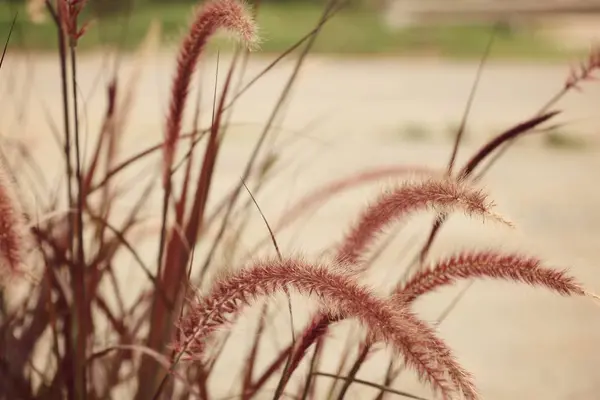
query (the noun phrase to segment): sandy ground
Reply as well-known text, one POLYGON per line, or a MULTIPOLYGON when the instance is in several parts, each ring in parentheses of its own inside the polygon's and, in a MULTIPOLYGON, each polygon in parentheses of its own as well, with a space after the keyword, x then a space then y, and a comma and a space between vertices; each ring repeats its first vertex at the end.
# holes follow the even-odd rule
MULTIPOLYGON (((432 61, 335 59, 313 58, 303 68, 273 145, 280 157, 281 174, 257 197, 268 219, 276 220, 293 201, 313 186, 370 167, 402 164, 444 167, 451 147, 447 129, 459 122, 476 69, 476 64, 432 61), (428 133, 418 140, 407 140, 406 129, 416 125, 428 133)), ((432 254, 439 255, 465 248, 493 247, 509 250, 520 250, 543 257, 549 264, 567 268, 592 291, 600 292, 600 277, 597 261, 600 251, 600 192, 598 185, 600 162, 598 143, 600 85, 588 84, 581 93, 570 94, 559 105, 569 132, 591 143, 583 149, 549 148, 535 138, 515 147, 489 174, 484 185, 497 204, 497 211, 518 224, 514 231, 457 216, 446 226, 432 254)), ((477 282, 439 329, 465 367, 473 372, 485 399, 539 399, 556 400, 597 399, 600 392, 600 372, 596 366, 600 355, 600 309, 587 299, 565 299, 536 289, 499 282, 477 282)), ((9 57, 1 72, 2 132, 5 137, 27 141, 49 181, 55 183, 63 167, 43 109, 60 126, 58 64, 55 58, 30 55, 9 57)), ((489 136, 532 114, 562 87, 569 65, 509 64, 492 62, 486 69, 473 108, 467 141, 459 156, 461 162, 489 136)), ((294 65, 284 62, 241 97, 232 119, 235 123, 219 160, 213 200, 237 183, 246 158, 294 65)), ((144 60, 137 95, 122 148, 123 157, 160 141, 174 56, 166 51, 144 60)), ((294 230, 279 236, 284 253, 304 252, 309 258, 339 239, 356 213, 391 179, 343 195, 294 230)), ((86 103, 81 122, 90 144, 94 142, 105 106, 104 86, 112 68, 97 55, 84 57, 79 65, 80 93, 86 103)), ((389 282, 389 276, 398 276, 408 253, 405 246, 415 233, 423 235, 430 220, 423 218, 403 231, 373 271, 373 282, 389 282)), ((416 306, 423 317, 432 322, 458 290, 445 290, 425 298, 416 306)), ((204 62, 203 115, 209 118, 216 59, 204 62)), ((128 179, 154 169, 157 158, 125 175, 120 182, 132 189, 119 203, 125 209, 136 201, 136 188, 128 179)), ((123 279, 128 283, 126 293, 132 297, 144 280, 129 260, 123 262, 123 279)), ((247 250, 266 233, 257 213, 241 242, 247 250)), ((239 357, 221 365, 213 385, 227 388, 239 357)), ((360 377, 376 378, 385 372, 384 350, 365 367, 360 377)), ((424 395, 429 393, 408 376, 396 383, 396 387, 424 395)), ((249 62, 245 82, 266 66, 270 60, 258 58, 249 62)), ((122 60, 122 83, 132 82, 133 59, 122 60)), ((154 192, 143 214, 157 218, 159 198, 154 192)), ((231 355, 242 349, 249 328, 240 328, 231 355)), ((356 387, 347 398, 369 398, 371 392, 356 387)), ((156 248, 147 243, 143 256, 152 261, 156 248)), ((278 342, 285 343, 288 330, 284 319, 278 342)), ((299 315, 307 309, 300 300, 294 304, 299 315)), ((228 61, 222 57, 220 83, 228 61)), ((333 331, 341 344, 342 331, 333 331)))

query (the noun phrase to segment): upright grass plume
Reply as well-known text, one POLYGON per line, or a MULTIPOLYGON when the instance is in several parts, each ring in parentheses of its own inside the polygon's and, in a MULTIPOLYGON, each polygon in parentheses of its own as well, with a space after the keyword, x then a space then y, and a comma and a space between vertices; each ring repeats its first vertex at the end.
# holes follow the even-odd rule
MULTIPOLYGON (((177 261, 187 251, 179 246, 183 243, 175 238, 165 246, 168 228, 168 212, 172 191, 171 175, 177 144, 181 134, 182 122, 191 82, 198 61, 210 37, 221 28, 231 31, 249 46, 257 42, 256 28, 253 20, 243 4, 236 0, 214 0, 205 4, 197 11, 183 40, 179 50, 175 75, 172 82, 170 103, 166 123, 165 139, 163 149, 163 189, 162 220, 158 247, 157 270, 169 301, 176 298, 177 287, 181 281, 183 263, 177 261), (163 257, 166 253, 168 259, 165 264, 173 265, 171 269, 165 268, 168 274, 163 274, 163 257)), ((214 123, 210 130, 211 135, 196 191, 200 196, 191 211, 190 222, 184 223, 188 226, 186 237, 192 236, 200 223, 192 222, 198 219, 204 205, 205 193, 214 164, 221 113, 217 113, 214 123)), ((161 351, 171 335, 171 319, 173 315, 173 305, 155 301, 151 313, 154 324, 150 330, 148 337, 149 346, 161 351)), ((139 382, 146 380, 154 382, 158 372, 155 365, 146 359, 139 371, 139 382)), ((144 399, 158 396, 164 385, 164 378, 155 392, 152 384, 141 386, 135 398, 144 399)), ((226 82, 221 102, 225 102, 225 96, 231 77, 230 72, 226 82)), ((182 209, 177 211, 179 224, 186 211, 182 209)))
POLYGON ((586 60, 582 61, 578 66, 573 66, 568 77, 565 82, 564 90, 569 90, 572 88, 580 90, 580 83, 584 81, 593 80, 594 78, 593 73, 600 68, 600 46, 594 46, 590 51, 586 60))
POLYGON ((460 209, 469 215, 479 215, 485 217, 489 217, 508 224, 508 223, 490 211, 493 205, 484 193, 471 187, 465 183, 449 178, 443 179, 430 179, 417 183, 406 183, 381 195, 376 201, 365 209, 344 239, 337 251, 337 261, 341 263, 356 264, 360 262, 362 256, 384 228, 408 215, 421 210, 434 209, 447 212, 453 209, 460 209))
POLYGON ((251 16, 244 4, 237 0, 214 0, 207 3, 198 10, 189 30, 181 45, 177 61, 177 67, 171 90, 171 100, 167 120, 164 150, 164 182, 168 179, 173 161, 176 145, 180 135, 183 115, 191 81, 194 72, 199 58, 203 51, 209 38, 220 28, 226 29, 237 35, 248 47, 257 43, 257 29, 251 16))
POLYGON ((375 296, 370 290, 357 284, 353 278, 342 272, 336 273, 333 266, 307 263, 297 259, 259 261, 250 267, 217 282, 209 293, 192 306, 188 315, 180 321, 178 340, 174 346, 179 352, 188 354, 192 358, 202 358, 206 340, 209 335, 225 325, 231 316, 238 313, 255 298, 294 289, 303 294, 316 294, 327 312, 347 318, 356 318, 366 327, 372 340, 385 342, 404 357, 408 365, 416 370, 421 378, 446 397, 458 391, 462 392, 467 398, 474 399, 478 397, 469 374, 460 367, 443 341, 437 338, 433 330, 419 320, 408 309, 375 296))

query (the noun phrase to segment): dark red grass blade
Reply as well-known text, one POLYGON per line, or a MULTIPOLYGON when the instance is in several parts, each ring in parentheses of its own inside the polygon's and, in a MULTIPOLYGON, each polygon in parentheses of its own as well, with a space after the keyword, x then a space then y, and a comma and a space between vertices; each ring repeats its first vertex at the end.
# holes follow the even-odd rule
POLYGON ((338 400, 343 400, 350 386, 354 381, 359 370, 362 365, 367 358, 371 349, 370 344, 364 342, 361 346, 359 353, 348 374, 348 379, 345 379, 339 394, 338 396, 338 400))
MULTIPOLYGON (((441 172, 429 168, 399 165, 395 166, 380 167, 364 170, 346 177, 329 182, 313 190, 298 200, 279 220, 273 229, 276 233, 290 227, 293 223, 306 214, 328 200, 341 193, 358 187, 362 185, 371 184, 386 178, 411 174, 415 173, 427 175, 433 175, 441 172)), ((256 244, 248 254, 252 254, 267 243, 268 239, 267 237, 256 244)))
POLYGON ((107 221, 100 217, 93 215, 89 215, 92 219, 108 228, 117 238, 121 243, 130 253, 151 282, 154 286, 154 288, 161 297, 163 301, 168 302, 166 295, 162 288, 160 283, 143 261, 141 257, 133 246, 129 242, 124 236, 122 232, 107 221))
MULTIPOLYGON (((402 369, 400 368, 394 371, 393 366, 393 360, 388 363, 388 367, 386 373, 385 379, 384 380, 383 387, 387 387, 391 386, 391 385, 399 373, 402 369)), ((375 398, 374 400, 383 400, 385 394, 385 390, 380 390, 378 394, 375 398)))
POLYGON ((13 370, 9 362, 6 361, 7 354, 3 354, 3 357, 0 357, 0 383, 2 386, 3 394, 7 396, 7 398, 16 398, 26 400, 33 400, 34 398, 30 385, 18 371, 13 370))
MULTIPOLYGON (((52 16, 57 33, 59 50, 59 61, 64 131, 64 153, 67 185, 67 203, 70 208, 73 203, 73 189, 72 185, 73 169, 71 158, 71 131, 68 90, 66 37, 63 28, 63 18, 67 17, 62 15, 60 6, 56 11, 50 0, 46 0, 45 4, 48 11, 52 16)), ((80 354, 85 351, 85 341, 87 337, 83 328, 84 334, 74 338, 69 334, 62 367, 68 371, 66 375, 68 389, 67 394, 69 400, 74 399, 79 395, 85 398, 85 388, 86 384, 83 361, 86 354, 80 354)), ((77 332, 86 325, 80 320, 86 318, 86 310, 81 309, 84 303, 81 298, 81 292, 75 302, 75 313, 80 318, 73 318, 70 314, 64 319, 70 324, 73 331, 77 332)), ((83 273, 80 266, 70 267, 70 273, 72 277, 72 290, 74 294, 79 292, 78 286, 83 282, 83 273)), ((74 232, 73 219, 69 214, 68 223, 68 235, 70 255, 74 255, 74 232)))
POLYGON ((288 358, 290 353, 292 350, 292 346, 288 346, 287 348, 281 351, 275 360, 271 363, 254 383, 252 386, 249 396, 250 398, 267 382, 270 377, 282 367, 288 358))
POLYGON ((326 333, 330 322, 329 316, 324 316, 318 315, 304 332, 297 347, 293 340, 289 348, 295 348, 295 350, 289 354, 286 364, 278 385, 278 393, 281 394, 285 388, 285 386, 289 381, 293 373, 297 368, 311 346, 326 333))
POLYGON ((272 243, 279 258, 281 261, 282 257, 281 252, 273 231, 266 217, 260 207, 254 196, 244 181, 242 181, 243 186, 247 191, 251 199, 258 211, 269 233, 270 238, 272 243))
MULTIPOLYGON (((163 149, 164 141, 146 149, 123 161, 109 171, 99 183, 91 186, 88 191, 88 194, 91 194, 105 185, 119 173, 136 162, 157 152, 163 149)), ((194 142, 194 148, 203 138, 205 133, 209 131, 207 128, 198 132, 202 135, 198 137, 197 136, 194 142)), ((195 135, 196 131, 180 135, 182 139, 191 137, 195 135)))
MULTIPOLYGON (((184 174, 182 192, 176 206, 177 214, 176 219, 181 224, 183 220, 186 207, 188 191, 190 185, 192 168, 194 157, 193 158, 196 142, 200 133, 200 137, 202 136, 199 130, 200 108, 202 90, 201 89, 202 85, 200 83, 197 90, 196 101, 193 124, 193 134, 190 136, 188 153, 184 159, 185 165, 185 170, 184 174)), ((215 75, 215 96, 216 96, 218 72, 219 61, 217 59, 217 71, 215 75)), ((214 116, 212 122, 214 125, 214 116)))
MULTIPOLYGON (((247 191, 252 201, 259 212, 269 232, 272 242, 280 261, 283 259, 276 239, 272 229, 254 196, 244 181, 242 179, 242 184, 247 191)), ((280 397, 285 389, 285 385, 289 377, 288 372, 292 357, 291 352, 288 357, 284 371, 275 391, 274 398, 276 399, 280 397)), ((288 302, 288 307, 290 319, 290 324, 292 341, 292 345, 295 345, 294 322, 291 302, 291 298, 288 291, 285 291, 288 302)))
POLYGON ((108 84, 107 91, 107 107, 98 137, 98 141, 94 147, 94 153, 85 177, 83 186, 87 195, 96 171, 101 153, 103 147, 108 133, 109 125, 114 117, 114 114, 116 106, 117 82, 116 78, 108 84))
MULTIPOLYGON (((341 377, 342 371, 346 366, 349 359, 349 351, 348 353, 347 348, 346 346, 346 350, 342 355, 340 359, 336 370, 336 375, 341 377)), ((332 398, 336 389, 338 381, 337 380, 333 381, 332 381, 331 385, 330 385, 328 393, 327 398, 332 398)), ((347 340, 347 344, 349 343, 347 340)))
POLYGON ((205 210, 207 202, 215 165, 220 145, 218 138, 219 130, 221 126, 221 119, 223 115, 223 105, 229 89, 237 61, 237 57, 235 57, 231 65, 222 92, 220 102, 216 111, 215 119, 211 127, 204 159, 200 175, 198 179, 192 209, 186 225, 186 236, 188 243, 192 244, 196 243, 198 233, 203 223, 205 210))
POLYGON ((271 70, 285 58, 303 44, 319 34, 322 26, 332 18, 345 6, 347 2, 342 0, 338 2, 318 24, 318 25, 281 54, 272 62, 247 83, 242 89, 238 91, 224 108, 226 110, 233 106, 238 98, 240 97, 267 73, 271 70))
POLYGON ((323 348, 323 338, 320 338, 316 343, 315 348, 310 364, 308 373, 305 381, 302 395, 301 400, 305 400, 310 397, 310 398, 314 398, 315 387, 312 383, 313 378, 313 374, 320 362, 322 354, 323 348))
POLYGON ((493 139, 481 148, 467 163, 460 172, 459 176, 463 179, 471 175, 476 167, 501 145, 521 135, 531 131, 538 126, 559 114, 559 111, 551 111, 521 123, 504 132, 493 139))
MULTIPOLYGON (((295 82, 301 68, 321 29, 327 20, 328 16, 333 13, 337 2, 336 0, 329 0, 317 26, 317 31, 309 40, 299 57, 292 73, 280 95, 276 104, 271 114, 266 122, 263 130, 255 145, 242 175, 242 181, 246 181, 250 175, 254 164, 264 143, 279 112, 290 92, 292 87, 295 82)), ((224 216, 222 222, 220 229, 210 249, 205 261, 200 270, 199 277, 201 282, 202 281, 208 269, 218 245, 222 239, 226 229, 236 201, 237 201, 243 185, 239 184, 234 191, 231 198, 224 216)))
POLYGON ((1 69, 10 41, 10 39, 16 23, 18 15, 17 11, 14 16, 4 45, 2 54, 0 60, 0 69, 1 69))
POLYGON ((455 142, 452 151, 447 170, 449 175, 451 175, 458 152, 464 133, 477 88, 478 88, 482 73, 491 52, 491 49, 498 30, 498 24, 496 24, 493 29, 491 34, 483 56, 480 61, 476 75, 467 102, 457 134, 455 136, 455 142))
MULTIPOLYGON (((122 316, 116 316, 110 309, 103 296, 96 296, 94 299, 95 304, 98 308, 103 314, 111 325, 114 330, 119 336, 120 342, 125 343, 133 343, 133 335, 130 333, 126 323, 122 316)), ((90 361, 88 358, 88 362, 90 361)))
MULTIPOLYGON (((521 123, 509 129, 496 137, 487 143, 476 153, 469 160, 459 173, 459 178, 464 179, 468 178, 482 161, 483 161, 501 145, 522 135, 531 131, 538 126, 559 114, 559 111, 553 111, 521 123)), ((426 242, 419 255, 420 262, 423 263, 428 253, 439 230, 448 216, 445 214, 440 214, 436 219, 426 242)))
MULTIPOLYGON (((2 354, 1 358, 9 363, 10 371, 23 371, 34 350, 36 344, 48 326, 54 332, 55 327, 52 322, 55 315, 54 308, 54 302, 48 305, 48 299, 51 294, 51 285, 49 276, 50 272, 46 272, 39 288, 36 292, 36 301, 32 308, 28 307, 24 310, 31 319, 31 323, 26 326, 23 321, 19 321, 15 319, 16 315, 13 317, 7 317, 3 322, 2 330, 0 330, 0 335, 2 335, 2 354), (11 331, 21 328, 23 331, 18 338, 13 335, 11 331)), ((4 381, 0 376, 0 382, 4 381)))
POLYGON ((250 392, 256 359, 260 342, 265 328, 265 319, 268 308, 268 303, 265 303, 261 311, 251 350, 245 362, 244 375, 242 383, 242 391, 241 398, 244 400, 250 400, 250 398, 245 394, 250 392))
POLYGON ((353 379, 339 375, 332 374, 323 372, 314 372, 313 375, 327 377, 345 381, 350 380, 355 383, 356 383, 371 387, 407 398, 418 400, 426 400, 425 398, 421 397, 405 392, 390 388, 384 387, 378 384, 354 378, 353 379))
MULTIPOLYGON (((175 231, 167 244, 165 263, 164 274, 161 278, 168 298, 174 306, 169 306, 162 302, 155 302, 152 316, 154 324, 150 332, 149 337, 152 348, 162 348, 170 339, 173 326, 173 312, 180 300, 179 289, 182 283, 189 256, 186 246, 175 231)), ((213 176, 214 168, 220 146, 218 135, 223 114, 223 107, 231 82, 237 59, 235 56, 229 71, 222 92, 214 123, 212 125, 201 170, 198 178, 194 200, 191 211, 184 229, 186 242, 193 246, 196 242, 199 230, 203 222, 204 213, 213 176)), ((169 377, 169 373, 166 373, 160 383, 153 398, 158 398, 169 377)), ((176 356, 172 366, 173 369, 181 356, 176 356)))

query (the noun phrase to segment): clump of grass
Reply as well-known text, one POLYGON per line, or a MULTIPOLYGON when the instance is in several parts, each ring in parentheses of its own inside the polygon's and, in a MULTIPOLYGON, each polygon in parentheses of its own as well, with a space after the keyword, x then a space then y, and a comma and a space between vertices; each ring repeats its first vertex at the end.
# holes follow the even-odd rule
POLYGON ((200 56, 205 48, 208 40, 218 29, 223 28, 233 31, 244 41, 247 46, 253 46, 258 40, 255 26, 250 15, 243 5, 236 0, 223 0, 211 2, 199 9, 188 33, 181 46, 178 58, 177 70, 171 91, 171 101, 167 120, 166 137, 164 149, 164 163, 165 169, 163 178, 165 186, 169 176, 175 154, 175 148, 180 136, 183 114, 192 77, 200 56))
POLYGON ((440 180, 431 180, 416 184, 407 184, 391 190, 383 195, 372 205, 365 210, 357 222, 343 240, 337 252, 336 261, 354 265, 360 263, 360 256, 364 254, 374 240, 383 230, 386 226, 417 211, 431 208, 441 210, 461 209, 467 214, 490 218, 509 224, 491 211, 492 204, 487 201, 486 195, 461 183, 447 179, 440 180))
POLYGON ((464 376, 462 384, 472 386, 462 369, 449 356, 450 352, 440 340, 423 324, 416 323, 415 317, 400 307, 392 308, 378 297, 373 295, 368 288, 357 286, 353 278, 341 272, 335 272, 335 265, 311 265, 296 259, 285 259, 280 261, 270 260, 259 262, 226 279, 219 281, 201 302, 191 307, 190 315, 181 321, 181 337, 175 347, 181 352, 190 352, 195 359, 203 353, 204 341, 208 333, 213 332, 225 323, 227 314, 238 312, 242 304, 247 304, 257 297, 270 295, 274 292, 293 288, 301 293, 308 294, 314 293, 322 300, 321 304, 329 314, 358 319, 365 326, 373 340, 387 342, 407 359, 419 372, 422 377, 436 388, 446 394, 450 394, 450 382, 444 381, 444 372, 464 376), (438 350, 423 354, 416 349, 433 347, 438 350), (445 372, 440 366, 448 368, 445 372))
MULTIPOLYGON (((10 309, 0 302, 0 330, 4 337, 0 354, 0 386, 8 398, 108 398, 121 395, 122 386, 134 386, 132 397, 139 399, 180 398, 216 399, 211 379, 229 341, 230 328, 249 306, 280 292, 288 296, 292 291, 316 300, 318 307, 305 326, 293 334, 289 344, 266 360, 266 367, 257 375, 259 345, 272 327, 267 322, 269 307, 263 305, 257 330, 247 336, 252 345, 249 354, 240 356, 244 376, 235 395, 247 400, 258 396, 271 380, 278 382, 272 397, 281 398, 306 359, 310 370, 294 388, 297 398, 316 398, 315 376, 330 376, 344 381, 337 398, 343 398, 353 383, 368 384, 384 392, 419 398, 390 388, 396 375, 391 362, 383 384, 356 380, 356 375, 377 344, 383 343, 394 351, 394 356, 415 371, 425 385, 446 398, 480 399, 474 377, 464 369, 448 345, 437 334, 434 326, 420 319, 410 308, 419 297, 462 280, 489 278, 534 285, 562 295, 595 297, 563 270, 544 266, 542 261, 529 255, 467 250, 425 267, 417 262, 409 266, 393 291, 385 294, 360 282, 363 276, 376 260, 376 244, 387 235, 386 229, 422 211, 434 211, 438 217, 419 256, 425 262, 430 247, 447 217, 458 211, 507 224, 505 219, 492 212, 492 203, 477 183, 484 173, 479 168, 502 151, 503 146, 533 131, 558 113, 549 110, 564 94, 581 85, 599 65, 597 53, 569 76, 562 91, 533 117, 508 129, 479 148, 456 173, 453 169, 465 124, 461 123, 447 169, 440 171, 418 166, 386 165, 332 181, 299 199, 272 229, 259 207, 278 257, 257 258, 255 252, 265 243, 261 239, 238 269, 215 261, 217 252, 232 253, 222 240, 226 231, 242 233, 252 203, 258 207, 255 196, 269 177, 265 170, 278 167, 272 155, 262 156, 261 150, 275 120, 320 29, 342 6, 336 1, 328 1, 317 27, 245 86, 234 89, 233 75, 248 51, 238 48, 220 94, 215 94, 213 117, 208 127, 200 127, 198 113, 188 133, 183 125, 191 80, 208 39, 219 28, 231 29, 247 43, 255 43, 256 29, 250 14, 238 0, 214 0, 201 6, 180 46, 163 140, 122 161, 117 151, 123 128, 130 100, 120 104, 117 95, 124 87, 116 71, 108 86, 106 112, 91 159, 86 161, 79 147, 84 135, 79 126, 77 42, 87 32, 79 20, 85 1, 45 2, 55 24, 59 47, 65 173, 66 183, 56 188, 64 197, 67 212, 57 198, 38 206, 49 217, 28 226, 8 180, 0 175, 0 258, 7 275, 17 277, 23 261, 23 238, 31 235, 41 276, 39 283, 30 283, 28 297, 10 309), (247 162, 240 183, 210 209, 208 200, 230 112, 239 96, 283 58, 303 45, 296 66, 247 162), (370 182, 408 174, 417 177, 392 187, 360 211, 342 239, 325 247, 333 257, 292 256, 281 253, 275 235, 341 192, 370 182), (355 347, 358 353, 346 376, 319 371, 321 356, 328 348, 328 328, 348 319, 359 321, 366 335, 355 347), (124 217, 115 221, 116 177, 149 156, 162 151, 161 166, 149 184, 139 182, 140 196, 124 217), (141 226, 140 210, 146 206, 155 180, 162 182, 161 226, 155 236, 157 255, 155 266, 145 262, 134 231, 141 226), (117 276, 121 254, 130 254, 147 281, 128 303, 122 291, 130 285, 117 276), (42 369, 33 363, 47 347, 50 362, 42 369), (253 202, 237 204, 243 187, 249 192, 253 202), (198 152, 204 155, 196 172, 193 158, 198 152), (187 143, 187 151, 180 157, 181 143, 187 143)), ((23 153, 27 168, 35 168, 35 160, 23 153)), ((335 395, 335 382, 328 391, 335 395)))

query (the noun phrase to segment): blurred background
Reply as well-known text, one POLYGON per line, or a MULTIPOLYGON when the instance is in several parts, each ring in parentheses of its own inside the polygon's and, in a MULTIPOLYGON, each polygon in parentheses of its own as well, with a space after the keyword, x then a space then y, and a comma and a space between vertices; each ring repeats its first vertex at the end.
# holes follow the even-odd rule
MULTIPOLYGON (((492 37, 493 41, 477 87, 458 160, 460 165, 486 140, 531 116, 565 87, 571 68, 587 58, 600 34, 600 0, 352 0, 324 26, 299 74, 291 94, 277 118, 269 148, 281 164, 279 173, 257 199, 268 219, 277 219, 291 203, 316 185, 369 168, 403 164, 445 168, 479 67, 492 37)), ((544 134, 533 134, 519 141, 483 180, 500 213, 516 223, 517 229, 511 232, 460 218, 449 223, 432 251, 432 257, 452 251, 479 246, 521 250, 547 260, 550 265, 567 268, 593 292, 600 293, 600 151, 600 85, 591 80, 565 95, 553 108, 563 111, 544 134)), ((474 373, 486 399, 592 400, 600 397, 600 309, 587 300, 562 298, 525 287, 493 281, 474 284, 439 329, 465 367, 474 373)), ((120 152, 123 158, 161 141, 178 44, 191 18, 194 2, 171 0, 89 0, 81 20, 93 21, 79 44, 78 83, 82 99, 81 113, 87 146, 95 143, 106 108, 106 85, 116 76, 132 96, 127 104, 127 134, 123 136, 120 152)), ((1 134, 8 146, 23 144, 33 153, 49 183, 59 182, 64 169, 56 133, 61 125, 60 83, 55 27, 40 0, 3 0, 0 4, 0 34, 7 35, 16 13, 18 17, 0 75, 1 134)), ((238 99, 218 163, 211 199, 217 199, 237 182, 255 142, 294 70, 297 51, 272 69, 238 99)), ((256 7, 262 42, 237 78, 246 83, 314 28, 321 17, 325 0, 262 0, 256 7)), ((366 201, 374 198, 388 180, 341 195, 295 229, 279 238, 282 251, 316 254, 338 239, 366 201)), ((212 41, 193 89, 201 88, 202 123, 210 123, 214 87, 222 86, 234 47, 227 37, 212 41)), ((382 278, 417 251, 432 221, 425 219, 403 230, 377 268, 382 278)), ((430 296, 418 307, 424 318, 432 322, 459 292, 453 289, 430 296)), ((131 189, 117 202, 125 208, 134 204, 138 174, 159 168, 159 157, 125 174, 121 183, 131 189)), ((242 244, 248 248, 266 233, 262 220, 255 214, 242 244)), ((145 213, 156 226, 161 198, 157 192, 145 213)), ((363 370, 359 377, 377 379, 382 363, 363 370)), ((418 394, 418 382, 400 381, 398 386, 418 394)), ((148 259, 153 259, 155 248, 148 244, 148 259)), ((353 398, 365 399, 357 387, 353 398)))
MULTIPOLYGON (((598 34, 598 14, 600 2, 593 0, 503 0, 349 0, 340 15, 325 28, 313 51, 325 53, 352 54, 420 55, 458 57, 477 57, 481 55, 481 46, 486 42, 490 25, 497 23, 501 25, 494 54, 507 57, 532 58, 551 58, 588 48, 590 40, 598 34)), ((161 23, 166 44, 175 42, 183 25, 189 21, 191 0, 90 0, 87 13, 98 23, 80 44, 81 48, 92 48, 101 45, 116 45, 130 49, 140 42, 151 20, 158 19, 161 23), (127 24, 126 33, 120 28, 127 24)), ((260 11, 258 21, 267 38, 262 47, 263 52, 282 52, 315 25, 325 1, 321 0, 251 0, 250 4, 259 5, 260 11)), ((55 44, 54 35, 49 34, 52 28, 43 14, 43 0, 3 0, 0 10, 2 28, 8 29, 16 11, 21 10, 20 24, 22 31, 12 44, 34 49, 48 50, 55 44)))

